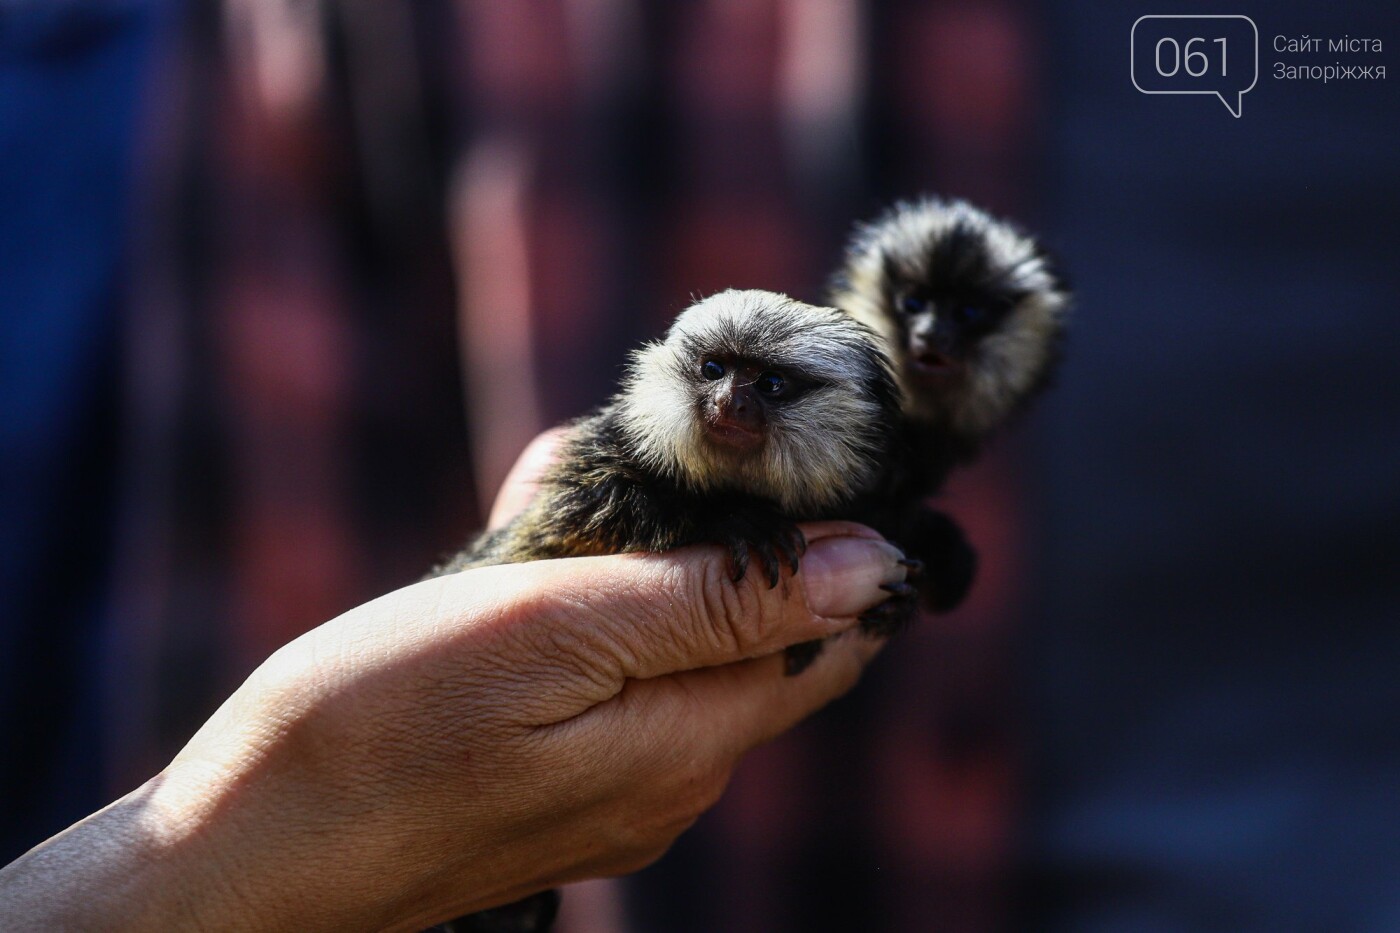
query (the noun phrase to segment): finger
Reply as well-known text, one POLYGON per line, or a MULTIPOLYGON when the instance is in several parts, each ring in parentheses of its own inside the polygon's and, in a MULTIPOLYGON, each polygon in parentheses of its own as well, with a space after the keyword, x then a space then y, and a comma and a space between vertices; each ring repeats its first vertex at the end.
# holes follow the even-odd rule
POLYGON ((489 531, 505 525, 526 507, 535 494, 540 479, 544 472, 555 460, 558 447, 568 435, 568 427, 556 427, 537 436, 523 451, 505 478, 494 502, 487 525, 489 531))
MULTIPOLYGON (((870 638, 853 630, 831 640, 801 678, 784 677, 784 660, 780 654, 699 670, 687 671, 629 685, 633 709, 644 710, 659 721, 688 724, 703 753, 735 757, 760 744, 770 740, 853 688, 868 664, 884 645, 884 639, 870 638)), ((674 733, 665 741, 675 741, 674 733)))

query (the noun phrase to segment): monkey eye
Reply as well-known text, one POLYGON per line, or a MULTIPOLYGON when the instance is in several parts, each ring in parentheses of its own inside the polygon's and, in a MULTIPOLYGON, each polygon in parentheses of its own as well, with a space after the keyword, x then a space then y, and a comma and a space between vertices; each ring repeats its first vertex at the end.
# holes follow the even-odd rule
POLYGON ((711 381, 718 380, 724 375, 726 371, 724 366, 718 362, 713 360, 709 360, 702 363, 701 372, 704 378, 711 381))
POLYGON ((913 295, 903 297, 900 303, 901 309, 906 313, 912 315, 917 315, 926 312, 929 308, 930 303, 929 299, 913 295))
POLYGON ((954 318, 957 323, 962 326, 967 327, 975 326, 983 321, 985 317, 985 311, 977 306, 967 305, 957 307, 954 313, 954 318))
POLYGON ((775 397, 781 395, 786 387, 786 382, 783 376, 779 373, 771 371, 766 371, 758 376, 754 384, 755 388, 763 394, 775 397))

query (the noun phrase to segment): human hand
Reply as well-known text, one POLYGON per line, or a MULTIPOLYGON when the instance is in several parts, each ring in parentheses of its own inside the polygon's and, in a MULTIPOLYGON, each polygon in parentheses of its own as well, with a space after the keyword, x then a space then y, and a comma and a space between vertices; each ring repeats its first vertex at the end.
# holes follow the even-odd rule
MULTIPOLYGON (((771 590, 752 578, 733 585, 720 549, 696 546, 667 554, 584 558, 485 568, 424 581, 358 607, 280 649, 228 700, 157 779, 6 869, 11 886, 61 874, 108 880, 46 903, 99 918, 102 928, 416 929, 572 880, 629 872, 651 861, 720 794, 738 757, 850 688, 879 644, 853 634, 837 638, 801 678, 784 678, 781 652, 787 645, 848 632, 861 612, 886 599, 879 585, 903 579, 899 552, 860 525, 827 523, 805 526, 810 545, 800 573, 771 590)), ((13 914, 18 930, 45 914, 30 910, 13 914)))

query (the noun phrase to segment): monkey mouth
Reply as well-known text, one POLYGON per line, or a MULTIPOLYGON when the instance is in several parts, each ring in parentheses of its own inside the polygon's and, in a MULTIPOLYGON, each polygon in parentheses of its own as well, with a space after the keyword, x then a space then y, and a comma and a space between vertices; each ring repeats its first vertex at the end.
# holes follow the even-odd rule
POLYGON ((957 377, 963 370, 962 362, 954 357, 934 350, 928 350, 909 357, 909 368, 913 376, 921 380, 941 382, 949 381, 957 377))
POLYGON ((724 449, 738 453, 748 453, 762 447, 766 438, 764 431, 750 429, 728 421, 717 421, 707 424, 707 436, 713 444, 724 449))

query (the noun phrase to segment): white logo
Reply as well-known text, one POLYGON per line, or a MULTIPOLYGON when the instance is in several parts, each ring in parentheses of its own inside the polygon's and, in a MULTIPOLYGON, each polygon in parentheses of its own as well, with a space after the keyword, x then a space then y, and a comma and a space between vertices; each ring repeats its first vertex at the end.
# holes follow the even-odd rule
POLYGON ((1217 96, 1234 117, 1241 117, 1243 96, 1256 86, 1258 75, 1258 29, 1251 18, 1241 15, 1145 15, 1134 22, 1130 38, 1130 70, 1134 88, 1145 94, 1204 94, 1217 96))

